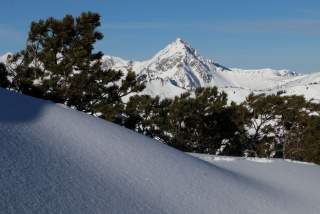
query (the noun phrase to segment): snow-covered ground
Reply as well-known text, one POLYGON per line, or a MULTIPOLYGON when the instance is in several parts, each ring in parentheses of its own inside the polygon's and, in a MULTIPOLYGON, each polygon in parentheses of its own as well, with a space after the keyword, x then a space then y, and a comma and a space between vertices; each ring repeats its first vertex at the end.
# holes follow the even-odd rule
POLYGON ((263 163, 259 161, 230 158, 228 162, 222 158, 218 161, 211 157, 205 156, 212 164, 168 147, 146 137, 121 127, 59 105, 10 92, 0 89, 0 213, 29 214, 57 213, 76 214, 82 213, 109 214, 133 213, 204 214, 273 214, 318 214, 320 209, 320 167, 315 165, 288 162, 279 160, 263 163))

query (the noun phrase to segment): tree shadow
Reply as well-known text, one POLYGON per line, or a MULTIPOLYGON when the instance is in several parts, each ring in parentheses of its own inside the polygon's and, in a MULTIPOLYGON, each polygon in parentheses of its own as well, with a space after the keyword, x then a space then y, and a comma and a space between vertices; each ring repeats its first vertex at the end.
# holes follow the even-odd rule
POLYGON ((28 96, 16 93, 17 92, 10 91, 0 88, 0 126, 2 122, 3 123, 16 123, 29 122, 34 120, 38 118, 45 106, 49 105, 49 102, 38 99, 32 98, 28 96))

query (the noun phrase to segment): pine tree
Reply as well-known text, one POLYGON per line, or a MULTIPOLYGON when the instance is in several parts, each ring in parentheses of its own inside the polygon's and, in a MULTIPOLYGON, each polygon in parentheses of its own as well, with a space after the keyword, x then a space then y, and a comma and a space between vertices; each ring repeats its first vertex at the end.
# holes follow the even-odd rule
POLYGON ((6 88, 9 87, 10 83, 8 79, 8 76, 9 74, 4 63, 0 63, 0 87, 6 88))
POLYGON ((281 144, 282 148, 282 158, 288 158, 298 160, 303 160, 304 158, 303 149, 302 149, 305 143, 306 131, 312 119, 309 114, 315 110, 312 103, 306 101, 303 96, 287 96, 282 98, 286 101, 284 101, 284 106, 281 111, 282 115, 282 126, 285 131, 283 135, 281 144))
POLYGON ((303 96, 287 96, 265 95, 250 95, 244 103, 244 105, 248 110, 248 117, 250 118, 245 124, 248 133, 246 142, 247 140, 246 151, 254 155, 261 157, 267 157, 288 158, 296 160, 303 160, 306 156, 303 149, 306 144, 306 139, 317 135, 308 135, 314 132, 307 132, 311 119, 310 112, 319 112, 319 108, 316 104, 306 101, 303 96))
POLYGON ((169 120, 168 132, 172 134, 172 138, 170 140, 170 144, 179 149, 190 152, 194 152, 215 154, 218 152, 222 152, 222 147, 229 146, 231 152, 231 144, 235 143, 235 137, 239 132, 239 127, 236 121, 233 117, 234 113, 234 108, 227 106, 227 95, 223 92, 219 92, 215 86, 214 88, 199 88, 195 90, 195 94, 186 93, 174 99, 171 106, 169 120))
POLYGON ((104 118, 114 120, 122 110, 123 104, 121 98, 131 93, 141 91, 144 87, 137 79, 133 72, 129 72, 127 76, 123 78, 123 73, 120 71, 109 70, 105 71, 101 67, 102 52, 94 52, 94 44, 103 38, 103 34, 96 29, 100 26, 100 15, 96 13, 86 12, 77 17, 67 15, 62 19, 49 18, 46 20, 40 20, 36 22, 32 22, 25 49, 14 55, 9 60, 10 68, 15 75, 13 79, 13 87, 19 92, 65 104, 78 110, 101 116, 104 118))
POLYGON ((302 158, 299 160, 320 164, 320 131, 319 133, 320 127, 320 118, 317 114, 317 116, 311 116, 309 121, 304 132, 304 142, 299 152, 302 153, 302 158))
POLYGON ((125 118, 122 124, 126 127, 136 131, 152 138, 154 138, 164 143, 168 143, 168 137, 165 132, 167 125, 169 114, 169 107, 171 103, 171 99, 165 99, 160 101, 159 97, 152 98, 151 96, 147 95, 136 95, 131 97, 125 108, 125 118))
POLYGON ((153 122, 154 117, 156 117, 156 109, 159 105, 159 97, 153 98, 151 96, 147 95, 141 95, 143 96, 135 95, 137 96, 132 96, 127 104, 125 109, 125 113, 126 117, 124 122, 124 126, 131 129, 143 134, 152 137, 156 137, 152 134, 154 134, 155 125, 153 122))
POLYGON ((222 117, 223 121, 225 116, 229 122, 227 123, 223 123, 225 127, 220 127, 224 130, 228 131, 228 142, 223 145, 223 149, 219 153, 220 155, 237 156, 243 156, 247 148, 246 149, 247 143, 247 134, 246 125, 250 119, 248 111, 243 105, 239 105, 233 102, 226 108, 224 116, 222 117))
POLYGON ((250 94, 246 99, 246 100, 243 104, 248 110, 248 116, 250 119, 248 120, 246 125, 248 133, 247 136, 247 143, 246 148, 248 155, 252 156, 267 157, 271 157, 272 148, 275 147, 275 138, 276 132, 281 130, 283 128, 279 126, 279 118, 281 118, 281 114, 278 109, 283 105, 284 100, 280 96, 272 95, 268 95, 263 94, 257 95, 250 94))

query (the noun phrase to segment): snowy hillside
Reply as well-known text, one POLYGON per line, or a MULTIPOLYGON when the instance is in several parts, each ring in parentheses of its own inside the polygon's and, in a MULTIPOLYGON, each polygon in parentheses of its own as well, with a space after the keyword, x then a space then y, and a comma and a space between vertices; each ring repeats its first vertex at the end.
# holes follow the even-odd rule
POLYGON ((86 213, 109 214, 134 213, 207 214, 217 213, 222 214, 267 214, 271 213, 284 214, 318 214, 320 209, 320 190, 318 179, 320 175, 319 166, 277 161, 270 163, 262 163, 243 160, 228 162, 214 162, 210 164, 161 144, 146 137, 107 122, 61 106, 0 89, 0 159, 0 213, 13 214, 60 213, 73 214, 86 213))
POLYGON ((311 74, 298 76, 285 84, 284 84, 277 88, 273 89, 274 91, 277 90, 284 90, 286 95, 303 95, 308 99, 313 99, 318 102, 320 103, 320 73, 313 73, 311 74))
POLYGON ((166 47, 149 60, 140 62, 123 60, 117 57, 105 56, 103 63, 104 67, 125 71, 130 69, 134 71, 139 75, 145 78, 147 84, 147 88, 145 93, 153 95, 159 95, 162 97, 172 97, 178 95, 182 92, 193 90, 197 87, 216 86, 222 90, 226 91, 231 99, 237 102, 243 101, 248 94, 252 92, 257 93, 276 93, 279 91, 286 91, 286 94, 294 94, 305 95, 308 99, 313 98, 320 99, 319 87, 312 86, 309 92, 307 86, 314 82, 312 79, 314 75, 320 77, 320 73, 308 75, 302 75, 286 70, 260 69, 256 70, 248 70, 233 68, 228 68, 219 64, 200 55, 191 45, 179 38, 177 40, 166 47))

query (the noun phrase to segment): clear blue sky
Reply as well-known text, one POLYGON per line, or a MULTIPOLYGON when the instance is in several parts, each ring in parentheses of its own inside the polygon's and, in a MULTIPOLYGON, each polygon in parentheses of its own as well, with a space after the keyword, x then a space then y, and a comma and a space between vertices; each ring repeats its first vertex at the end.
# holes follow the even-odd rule
POLYGON ((15 52, 24 46, 27 32, 31 21, 52 16, 59 18, 66 14, 78 15, 83 11, 90 11, 99 12, 103 19, 103 24, 100 29, 105 35, 105 39, 97 44, 97 49, 101 50, 108 54, 114 55, 129 59, 145 59, 151 56, 177 37, 181 37, 193 45, 201 54, 213 59, 226 66, 232 67, 253 68, 269 67, 274 68, 286 68, 300 72, 309 72, 320 71, 320 0, 197 0, 83 0, 0 0, 0 54, 10 51, 15 52))

